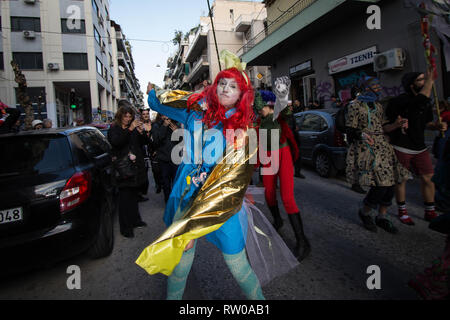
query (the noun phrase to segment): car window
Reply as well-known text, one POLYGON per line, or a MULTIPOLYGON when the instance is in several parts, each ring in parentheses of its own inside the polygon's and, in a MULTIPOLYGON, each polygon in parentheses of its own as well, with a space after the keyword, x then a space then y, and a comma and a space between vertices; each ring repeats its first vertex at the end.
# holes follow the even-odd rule
POLYGON ((75 152, 78 158, 81 163, 85 163, 89 162, 89 159, 110 152, 110 146, 105 137, 101 133, 96 130, 87 130, 74 133, 70 137, 75 152))
POLYGON ((322 123, 323 118, 315 114, 306 114, 300 126, 299 127, 300 131, 307 131, 318 132, 322 131, 322 123))
POLYGON ((73 166, 72 157, 69 144, 66 137, 53 135, 46 136, 42 135, 31 135, 29 136, 23 136, 11 137, 0 139, 0 176, 27 174, 40 174, 58 171, 73 166))
POLYGON ((324 131, 328 129, 328 124, 325 118, 321 117, 321 126, 320 130, 321 129, 320 131, 324 131))
POLYGON ((296 127, 300 128, 304 119, 304 115, 299 115, 298 117, 297 115, 295 119, 296 123, 296 127))

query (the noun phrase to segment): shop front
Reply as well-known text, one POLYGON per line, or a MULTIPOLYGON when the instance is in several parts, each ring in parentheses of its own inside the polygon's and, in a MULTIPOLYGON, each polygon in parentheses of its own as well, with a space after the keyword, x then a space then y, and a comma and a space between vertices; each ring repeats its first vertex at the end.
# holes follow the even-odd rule
POLYGON ((308 106, 309 102, 315 99, 316 85, 316 76, 312 64, 312 60, 310 59, 300 63, 289 68, 289 76, 291 80, 291 96, 292 100, 298 100, 302 102, 304 106, 308 106))
POLYGON ((376 76, 373 66, 374 57, 377 52, 377 47, 374 46, 369 48, 356 52, 332 61, 328 63, 329 75, 333 78, 335 95, 341 99, 345 103, 351 99, 351 88, 356 85, 362 77, 371 76, 376 76))

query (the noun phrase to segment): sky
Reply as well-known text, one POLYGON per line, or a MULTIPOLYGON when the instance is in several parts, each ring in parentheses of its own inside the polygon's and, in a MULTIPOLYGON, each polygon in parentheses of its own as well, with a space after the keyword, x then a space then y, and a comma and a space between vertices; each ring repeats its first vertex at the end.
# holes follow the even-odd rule
MULTIPOLYGON (((161 87, 163 86, 163 80, 167 65, 167 59, 178 49, 172 43, 175 30, 182 30, 183 34, 200 23, 200 16, 207 16, 208 12, 207 0, 110 0, 110 18, 120 25, 127 39, 152 40, 156 42, 131 40, 133 58, 135 63, 135 73, 145 97, 145 105, 147 105, 146 96, 146 88, 149 81, 161 87)), ((211 6, 215 0, 210 0, 211 6)))
POLYGON ((156 40, 160 42, 130 40, 132 47, 132 52, 135 65, 135 73, 141 86, 141 90, 145 96, 147 84, 149 81, 163 87, 163 79, 167 66, 167 59, 178 49, 172 43, 175 30, 182 30, 184 34, 200 22, 200 15, 207 15, 208 9, 207 0, 110 0, 110 18, 120 25, 124 34, 129 39, 156 40))

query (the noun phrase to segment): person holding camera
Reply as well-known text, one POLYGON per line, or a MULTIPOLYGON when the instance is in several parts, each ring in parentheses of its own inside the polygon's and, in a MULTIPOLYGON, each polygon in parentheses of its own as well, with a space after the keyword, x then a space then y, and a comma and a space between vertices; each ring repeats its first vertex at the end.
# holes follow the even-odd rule
POLYGON ((139 190, 145 182, 145 175, 146 173, 144 160, 143 147, 146 144, 147 140, 144 134, 144 128, 142 123, 139 119, 135 119, 135 111, 131 104, 124 99, 119 102, 119 108, 116 114, 114 123, 108 131, 108 140, 112 146, 112 150, 114 173, 114 179, 119 190, 119 194, 118 198, 120 233, 127 238, 134 238, 134 228, 147 226, 142 220, 139 211, 138 202, 139 190))

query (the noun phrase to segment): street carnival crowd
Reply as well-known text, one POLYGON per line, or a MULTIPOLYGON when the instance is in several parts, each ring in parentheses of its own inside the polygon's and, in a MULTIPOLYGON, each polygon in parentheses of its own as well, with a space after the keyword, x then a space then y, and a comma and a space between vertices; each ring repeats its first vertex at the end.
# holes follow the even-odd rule
MULTIPOLYGON (((167 299, 182 299, 195 254, 197 239, 204 237, 221 251, 226 265, 248 299, 265 299, 261 287, 273 278, 290 270, 310 254, 313 246, 304 231, 304 221, 294 195, 294 177, 302 178, 298 136, 294 114, 305 110, 322 108, 317 99, 302 107, 300 100, 288 101, 290 82, 287 77, 277 78, 272 89, 254 89, 239 58, 225 50, 220 55, 224 68, 212 82, 203 81, 200 89, 192 93, 180 90, 158 90, 150 82, 147 91, 149 108, 138 110, 127 101, 122 100, 107 135, 112 148, 117 185, 120 232, 126 238, 134 238, 134 228, 147 226, 140 216, 138 202, 150 200, 146 197, 150 184, 146 171, 151 168, 156 193, 162 193, 165 203, 164 222, 167 228, 155 241, 143 249, 136 263, 150 274, 162 273, 168 276, 167 299), (281 199, 296 239, 296 247, 291 251, 277 233, 283 224, 277 198, 277 183, 278 179, 281 199), (254 204, 260 189, 274 220, 271 224, 254 204), (252 131, 256 133, 260 150, 251 150, 252 131), (182 128, 182 149, 177 149, 181 139, 171 139, 182 128), (154 120, 150 120, 150 109, 158 113, 154 120), (174 161, 174 154, 182 157, 183 161, 174 161), (255 170, 259 172, 259 181, 255 181, 255 170)), ((395 235, 399 230, 386 212, 396 198, 398 223, 410 226, 416 224, 408 213, 406 191, 407 181, 415 176, 420 179, 424 210, 423 219, 430 223, 429 228, 448 235, 442 255, 408 284, 425 299, 448 299, 450 278, 450 150, 448 123, 450 119, 450 98, 439 103, 440 118, 435 117, 432 100, 432 87, 436 78, 434 71, 405 73, 402 80, 405 93, 380 103, 381 84, 376 77, 363 77, 352 89, 352 100, 344 102, 333 96, 332 107, 339 110, 335 121, 342 121, 340 128, 346 134, 348 145, 346 176, 348 183, 362 193, 362 186, 369 189, 361 203, 354 205, 364 228, 373 233, 381 229, 395 235), (436 136, 431 153, 425 143, 425 130, 436 130, 436 136), (432 156, 437 162, 433 169, 432 156)), ((20 112, 1 103, 1 133, 20 131, 20 112)), ((33 130, 39 130, 53 127, 50 119, 32 121, 33 130)))

